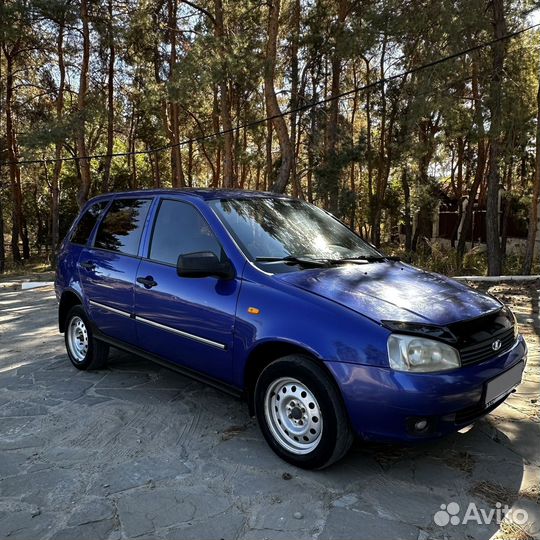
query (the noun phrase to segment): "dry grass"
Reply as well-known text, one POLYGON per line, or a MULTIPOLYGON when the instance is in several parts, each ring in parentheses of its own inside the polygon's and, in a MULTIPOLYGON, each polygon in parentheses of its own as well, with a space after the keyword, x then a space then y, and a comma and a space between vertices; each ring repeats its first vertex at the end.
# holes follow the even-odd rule
POLYGON ((377 462, 383 471, 389 470, 392 466, 401 461, 411 459, 415 459, 420 455, 424 454, 426 452, 421 448, 415 447, 399 446, 383 443, 362 443, 361 452, 370 456, 377 462))
POLYGON ((536 504, 540 504, 540 486, 536 485, 532 486, 528 488, 523 490, 520 490, 519 495, 521 497, 532 501, 536 504))
POLYGON ((518 493, 499 484, 497 484, 487 481, 482 481, 472 486, 469 491, 470 494, 481 498, 490 504, 494 506, 498 503, 510 505, 518 498, 518 493))
POLYGON ((534 540, 534 537, 530 534, 522 527, 510 521, 505 520, 500 524, 500 528, 492 540, 534 540))
POLYGON ((445 455, 443 459, 444 463, 450 467, 455 469, 460 470, 468 474, 472 473, 475 465, 475 460, 473 456, 469 453, 465 451, 458 451, 452 450, 445 455))

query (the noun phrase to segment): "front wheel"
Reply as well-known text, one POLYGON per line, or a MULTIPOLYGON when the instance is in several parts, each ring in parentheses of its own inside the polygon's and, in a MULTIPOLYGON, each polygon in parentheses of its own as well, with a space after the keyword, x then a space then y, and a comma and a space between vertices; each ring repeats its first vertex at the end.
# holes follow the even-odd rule
POLYGON ((67 351, 71 362, 77 369, 84 370, 98 369, 104 366, 107 361, 109 350, 109 345, 95 339, 87 316, 81 305, 75 305, 69 312, 66 319, 65 332, 65 342, 67 351))
POLYGON ((263 435, 276 454, 293 465, 307 469, 321 469, 330 465, 345 455, 352 443, 353 437, 345 408, 338 390, 324 369, 309 358, 299 355, 291 355, 272 362, 261 373, 255 386, 255 411, 263 435))

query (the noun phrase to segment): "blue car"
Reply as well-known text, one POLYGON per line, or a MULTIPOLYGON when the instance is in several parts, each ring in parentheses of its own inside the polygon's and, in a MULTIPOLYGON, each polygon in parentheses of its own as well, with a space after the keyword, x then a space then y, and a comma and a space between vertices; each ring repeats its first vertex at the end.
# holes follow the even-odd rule
POLYGON ((375 249, 330 214, 306 202, 274 194, 243 191, 190 189, 141 191, 103 195, 90 200, 72 226, 60 249, 55 288, 59 303, 59 324, 72 365, 81 370, 102 368, 112 346, 131 352, 245 398, 268 444, 283 459, 299 467, 320 469, 331 464, 347 453, 355 435, 365 440, 412 441, 431 439, 459 430, 499 406, 521 381, 528 351, 511 311, 498 300, 445 277, 414 268, 375 249))

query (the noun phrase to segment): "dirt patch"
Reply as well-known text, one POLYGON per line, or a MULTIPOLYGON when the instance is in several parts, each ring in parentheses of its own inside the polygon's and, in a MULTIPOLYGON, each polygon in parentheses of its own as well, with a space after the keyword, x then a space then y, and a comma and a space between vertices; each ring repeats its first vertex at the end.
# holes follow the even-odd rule
POLYGON ((475 463, 475 459, 469 452, 465 451, 459 451, 451 450, 448 454, 443 460, 445 464, 452 468, 462 471, 470 475, 474 469, 475 463))
POLYGON ((234 425, 227 428, 223 431, 222 437, 221 437, 223 441, 226 441, 231 439, 237 436, 246 431, 247 427, 246 425, 234 425))
POLYGON ((518 493, 499 484, 487 481, 483 481, 472 486, 469 490, 470 494, 481 498, 493 506, 499 503, 503 505, 512 505, 518 497, 518 493))

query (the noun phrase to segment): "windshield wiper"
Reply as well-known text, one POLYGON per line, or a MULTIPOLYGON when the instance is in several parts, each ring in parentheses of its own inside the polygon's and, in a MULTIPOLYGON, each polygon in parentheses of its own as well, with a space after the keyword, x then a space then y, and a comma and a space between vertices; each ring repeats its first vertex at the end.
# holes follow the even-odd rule
POLYGON ((320 258, 300 257, 289 255, 290 256, 278 257, 256 257, 254 262, 267 262, 265 263, 281 262, 287 264, 297 265, 308 268, 311 267, 327 267, 350 263, 365 263, 391 261, 399 261, 399 257, 387 256, 364 256, 348 257, 340 259, 320 258))
POLYGON ((369 256, 364 256, 346 257, 340 261, 360 261, 373 262, 396 261, 400 261, 400 258, 396 256, 375 256, 367 255, 369 256))
POLYGON ((256 257, 254 262, 266 262, 270 263, 275 262, 282 262, 286 264, 290 264, 297 265, 308 268, 311 267, 325 267, 340 261, 336 261, 329 259, 317 259, 305 257, 298 257, 289 255, 284 257, 256 257))

